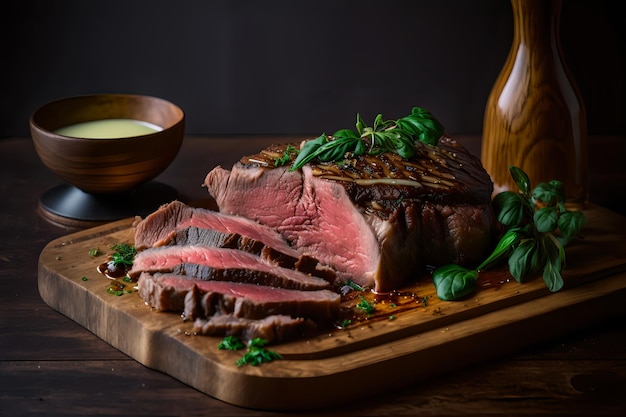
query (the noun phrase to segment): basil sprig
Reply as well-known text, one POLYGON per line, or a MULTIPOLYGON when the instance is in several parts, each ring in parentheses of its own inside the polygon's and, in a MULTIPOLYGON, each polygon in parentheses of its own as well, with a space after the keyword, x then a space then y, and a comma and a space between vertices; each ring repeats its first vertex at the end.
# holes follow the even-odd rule
POLYGON ((505 232, 492 252, 476 269, 469 269, 455 264, 447 265, 435 269, 432 279, 437 291, 438 298, 445 300, 454 300, 462 298, 474 292, 479 271, 498 264, 502 259, 510 255, 513 247, 520 242, 521 236, 519 232, 519 228, 513 228, 505 232))
POLYGON ((510 166, 509 171, 520 192, 507 191, 497 194, 493 201, 493 206, 497 219, 505 227, 505 232, 489 257, 474 270, 455 265, 448 265, 437 268, 433 273, 433 282, 437 290, 438 297, 443 300, 455 300, 464 297, 474 292, 479 271, 486 269, 508 258, 508 270, 517 282, 525 282, 530 276, 542 272, 544 281, 549 290, 553 292, 560 290, 564 284, 561 273, 565 265, 565 247, 579 232, 587 221, 584 213, 577 211, 568 211, 565 206, 565 193, 561 182, 556 180, 541 183, 531 190, 530 180, 525 172, 518 167, 510 166))
POLYGON ((411 114, 397 120, 383 120, 382 114, 377 115, 372 126, 367 126, 358 113, 356 120, 356 130, 346 129, 339 130, 330 136, 323 134, 316 138, 305 143, 299 153, 290 170, 296 170, 313 160, 318 159, 323 162, 340 161, 346 158, 346 154, 357 156, 368 154, 373 155, 386 152, 398 153, 402 158, 411 158, 415 152, 415 141, 418 140, 430 145, 435 145, 445 130, 440 122, 424 109, 417 107, 413 107, 411 114))

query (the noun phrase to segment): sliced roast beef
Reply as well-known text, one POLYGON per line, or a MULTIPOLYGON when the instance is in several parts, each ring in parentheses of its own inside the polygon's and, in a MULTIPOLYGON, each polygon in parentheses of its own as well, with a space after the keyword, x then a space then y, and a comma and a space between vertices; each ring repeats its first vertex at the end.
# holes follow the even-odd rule
POLYGON ((287 255, 265 245, 261 242, 238 234, 226 233, 210 229, 193 227, 188 227, 178 228, 165 238, 158 241, 154 247, 176 245, 196 245, 225 248, 237 249, 258 255, 275 263, 280 266, 294 268, 299 259, 292 254, 287 255))
POLYGON ((253 254, 236 249, 222 248, 195 245, 152 247, 138 252, 134 259, 132 269, 127 273, 131 277, 136 278, 143 272, 175 272, 193 278, 204 280, 208 280, 242 282, 294 289, 310 290, 330 288, 330 283, 324 279, 305 274, 299 271, 277 266, 253 254))
POLYGON ((262 224, 240 216, 234 216, 213 211, 208 209, 191 207, 179 201, 174 201, 163 206, 143 219, 138 219, 135 224, 135 247, 140 251, 146 248, 173 245, 198 245, 230 248, 243 250, 260 256, 282 267, 294 269, 320 277, 330 281, 334 280, 334 270, 321 264, 315 259, 299 253, 287 244, 283 237, 274 230, 262 224))
POLYGON ((273 315, 287 315, 295 318, 300 317, 314 320, 318 322, 327 322, 337 316, 340 304, 340 295, 331 290, 319 290, 305 291, 234 282, 206 281, 192 279, 174 274, 151 274, 143 271, 138 280, 138 293, 149 305, 158 310, 182 313, 186 319, 207 318, 219 315, 231 315, 238 318, 261 319, 273 315))
POLYGON ((195 208, 178 201, 174 201, 162 206, 157 210, 135 224, 135 247, 140 250, 150 247, 167 245, 177 231, 192 227, 218 232, 226 236, 231 235, 244 236, 259 242, 294 258, 299 258, 299 253, 287 244, 283 237, 275 231, 268 227, 241 216, 233 216, 203 208, 195 208))
POLYGON ((316 326, 312 321, 301 318, 294 318, 290 316, 282 315, 272 315, 259 320, 253 320, 235 317, 231 315, 224 315, 220 316, 215 316, 208 319, 199 318, 194 321, 194 333, 209 336, 236 336, 248 340, 256 338, 260 338, 270 342, 283 341, 296 338, 313 330, 316 326))
POLYGON ((244 157, 229 170, 217 167, 206 175, 205 185, 222 212, 248 218, 268 226, 281 234, 297 250, 335 268, 340 279, 349 279, 380 292, 398 289, 417 277, 424 267, 452 263, 467 265, 478 263, 492 243, 496 230, 496 222, 491 206, 492 182, 478 159, 451 138, 443 136, 436 147, 416 142, 416 155, 408 160, 391 153, 355 156, 344 163, 310 163, 298 170, 291 171, 288 166, 276 166, 275 160, 284 154, 287 144, 270 147, 255 155, 244 157))

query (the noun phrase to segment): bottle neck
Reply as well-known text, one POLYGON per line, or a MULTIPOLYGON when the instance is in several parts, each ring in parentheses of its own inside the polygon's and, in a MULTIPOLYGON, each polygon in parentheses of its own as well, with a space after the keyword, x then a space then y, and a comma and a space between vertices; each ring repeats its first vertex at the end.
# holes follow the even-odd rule
POLYGON ((552 56, 558 58, 561 52, 560 37, 560 17, 562 4, 562 0, 511 0, 514 19, 514 31, 513 48, 525 48, 530 54, 535 56, 539 59, 546 60, 552 56))

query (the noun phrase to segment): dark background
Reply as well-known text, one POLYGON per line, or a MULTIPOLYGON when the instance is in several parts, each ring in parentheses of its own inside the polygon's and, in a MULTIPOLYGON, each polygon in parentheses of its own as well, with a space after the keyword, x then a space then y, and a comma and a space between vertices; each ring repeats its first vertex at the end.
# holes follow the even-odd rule
MULTIPOLYGON (((13 3, 13 12, 3 9, 0 28, 2 55, 0 136, 28 136, 28 115, 40 105, 60 97, 91 93, 135 93, 159 96, 177 103, 187 114, 187 134, 316 134, 353 126, 356 112, 360 112, 369 123, 378 112, 391 119, 407 115, 413 105, 425 107, 437 116, 452 134, 480 133, 485 103, 490 90, 504 62, 512 41, 512 12, 509 0, 302 1, 207 1, 123 0, 69 1, 25 0, 13 3)), ((587 110, 590 134, 623 134, 626 130, 626 85, 625 20, 620 1, 564 0, 560 35, 566 58, 582 92, 587 110)))

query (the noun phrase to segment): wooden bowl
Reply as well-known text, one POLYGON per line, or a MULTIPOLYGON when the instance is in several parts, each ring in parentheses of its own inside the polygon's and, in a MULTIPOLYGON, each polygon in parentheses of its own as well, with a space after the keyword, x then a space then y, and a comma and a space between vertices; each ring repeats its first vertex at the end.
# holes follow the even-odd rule
POLYGON ((116 193, 130 190, 153 179, 168 167, 178 153, 183 140, 185 119, 184 112, 177 106, 163 99, 148 96, 124 94, 99 94, 65 98, 46 104, 34 111, 29 120, 31 134, 37 154, 46 167, 70 184, 87 193, 95 194, 116 193), (96 121, 104 119, 132 119, 150 123, 159 126, 163 130, 139 136, 108 139, 94 139, 65 136, 54 132, 60 128, 84 122, 96 121))

